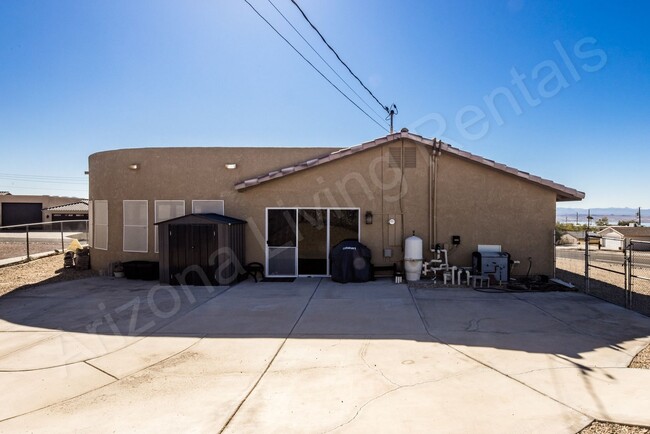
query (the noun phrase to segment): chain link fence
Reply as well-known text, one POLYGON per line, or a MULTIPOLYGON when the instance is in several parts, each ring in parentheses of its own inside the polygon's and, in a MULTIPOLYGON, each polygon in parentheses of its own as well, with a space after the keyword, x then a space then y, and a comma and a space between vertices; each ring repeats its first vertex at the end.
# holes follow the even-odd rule
POLYGON ((600 236, 585 234, 584 242, 580 242, 578 246, 566 247, 556 246, 556 277, 574 284, 578 290, 607 301, 636 311, 650 317, 650 242, 624 239, 616 237, 600 236))
POLYGON ((0 227, 0 264, 34 258, 57 251, 62 252, 68 247, 73 240, 77 240, 82 246, 87 245, 88 235, 88 220, 67 220, 66 221, 48 222, 0 227))
POLYGON ((650 316, 650 242, 644 241, 631 241, 628 246, 629 258, 629 287, 628 291, 629 297, 629 307, 639 312, 650 316))

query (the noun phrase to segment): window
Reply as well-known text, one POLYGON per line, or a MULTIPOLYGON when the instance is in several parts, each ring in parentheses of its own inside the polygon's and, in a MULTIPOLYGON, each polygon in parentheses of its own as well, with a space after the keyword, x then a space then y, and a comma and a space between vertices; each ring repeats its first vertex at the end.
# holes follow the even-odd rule
POLYGON ((192 200, 192 213, 196 214, 213 213, 223 215, 224 213, 224 200, 192 200))
POLYGON ((148 253, 148 200, 123 200, 123 250, 126 252, 135 252, 148 253))
POLYGON ((93 245, 94 249, 107 250, 108 248, 108 200, 95 200, 93 206, 94 210, 93 212, 94 222, 93 245))
POLYGON ((330 209, 330 248, 332 248, 342 241, 345 240, 352 239, 359 240, 359 236, 360 232, 359 227, 359 209, 330 209))
MULTIPOLYGON (((178 217, 185 215, 185 200, 155 200, 155 211, 154 222, 156 223, 178 217)), ((155 252, 159 253, 158 240, 158 226, 154 226, 154 237, 155 252)))

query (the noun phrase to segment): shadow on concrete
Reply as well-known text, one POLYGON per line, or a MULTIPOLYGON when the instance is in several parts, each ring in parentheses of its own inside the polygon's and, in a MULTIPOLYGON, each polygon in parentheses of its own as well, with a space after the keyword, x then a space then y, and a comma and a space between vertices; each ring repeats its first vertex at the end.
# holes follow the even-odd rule
MULTIPOLYGON (((622 283, 620 286, 598 279, 590 278, 589 289, 589 295, 590 295, 622 307, 626 307, 626 292, 622 283)), ((650 295, 639 291, 633 285, 630 309, 643 315, 650 316, 650 295)), ((557 277, 568 282, 572 283, 578 288, 584 291, 585 283, 583 274, 574 273, 566 270, 557 269, 557 277)), ((646 282, 633 277, 634 281, 639 284, 644 284, 641 286, 647 286, 646 282)), ((615 275, 623 282, 624 277, 619 275, 615 275)))
POLYGON ((396 285, 387 280, 358 284, 338 284, 327 279, 301 278, 292 283, 255 283, 249 280, 232 287, 173 287, 152 282, 96 277, 72 281, 53 281, 46 285, 15 291, 0 298, 0 332, 16 332, 53 330, 107 336, 148 336, 224 338, 231 337, 264 337, 326 339, 336 338, 393 339, 442 342, 453 345, 484 347, 539 354, 543 353, 580 360, 583 354, 605 348, 623 353, 637 351, 650 341, 650 319, 593 297, 572 292, 526 293, 484 293, 462 288, 442 289, 408 289, 407 285, 396 285))

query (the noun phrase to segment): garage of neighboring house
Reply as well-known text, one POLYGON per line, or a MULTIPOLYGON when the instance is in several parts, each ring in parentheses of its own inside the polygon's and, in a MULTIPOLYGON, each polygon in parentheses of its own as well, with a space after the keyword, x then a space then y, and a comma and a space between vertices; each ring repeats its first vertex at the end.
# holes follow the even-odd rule
POLYGON ((40 203, 2 203, 2 226, 7 226, 34 223, 40 223, 42 220, 42 211, 43 204, 39 202, 40 203))
MULTIPOLYGON (((31 224, 52 221, 54 216, 58 219, 62 220, 69 219, 88 219, 88 208, 87 201, 83 201, 79 198, 58 196, 38 195, 13 195, 8 192, 0 192, 0 226, 18 225, 31 224)), ((32 229, 41 229, 41 226, 37 226, 32 229)))
POLYGON ((44 221, 59 222, 67 222, 63 224, 63 229, 67 231, 85 231, 87 224, 84 222, 88 220, 89 210, 87 201, 79 201, 77 202, 61 205, 45 208, 41 211, 45 214, 44 221))
POLYGON ((632 241, 634 250, 650 250, 650 227, 634 226, 611 226, 613 227, 608 227, 598 232, 601 242, 602 249, 615 250, 624 250, 632 241))

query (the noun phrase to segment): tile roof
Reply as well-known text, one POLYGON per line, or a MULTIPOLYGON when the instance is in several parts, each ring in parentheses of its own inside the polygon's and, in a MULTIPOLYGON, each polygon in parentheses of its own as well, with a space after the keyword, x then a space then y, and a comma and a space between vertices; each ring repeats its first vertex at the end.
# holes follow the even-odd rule
POLYGON ((508 166, 467 152, 435 139, 427 139, 421 136, 407 132, 398 132, 367 142, 347 148, 340 149, 320 157, 301 162, 295 165, 276 170, 235 184, 235 189, 242 190, 307 169, 324 164, 401 139, 408 139, 426 146, 440 146, 441 151, 471 161, 548 188, 556 192, 558 201, 582 200, 586 194, 577 190, 508 166))
POLYGON ((68 213, 83 213, 89 211, 88 203, 84 201, 77 202, 56 206, 45 208, 42 210, 46 211, 68 213))

